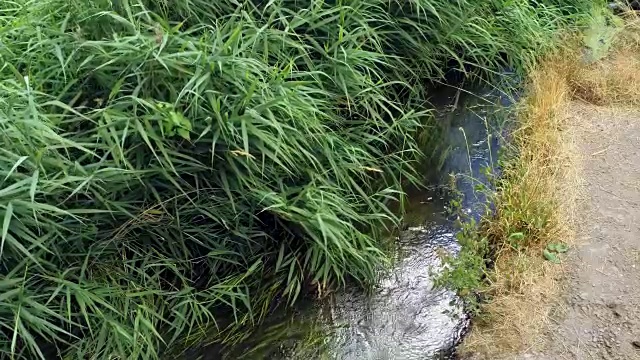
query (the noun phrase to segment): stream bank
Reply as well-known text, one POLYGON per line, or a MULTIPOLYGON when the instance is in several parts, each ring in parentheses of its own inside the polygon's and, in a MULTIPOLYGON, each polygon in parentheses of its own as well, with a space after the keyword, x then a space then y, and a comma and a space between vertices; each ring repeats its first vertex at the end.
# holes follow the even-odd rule
MULTIPOLYGON (((555 159, 545 167, 529 167, 543 170, 556 191, 544 194, 565 230, 561 233, 549 233, 542 245, 563 240, 571 245, 568 253, 560 259, 560 264, 547 264, 549 271, 530 278, 525 289, 514 295, 538 299, 537 309, 524 306, 513 297, 507 302, 519 306, 519 311, 503 311, 503 321, 494 322, 492 333, 484 332, 491 342, 477 348, 490 348, 475 359, 559 359, 566 360, 599 359, 614 360, 640 359, 640 300, 637 289, 640 285, 640 242, 638 238, 640 215, 640 152, 640 74, 637 70, 640 65, 640 18, 632 12, 621 19, 596 22, 586 34, 582 44, 541 64, 534 82, 539 85, 532 90, 539 100, 532 109, 542 109, 542 104, 555 105, 555 112, 543 126, 534 128, 538 143, 548 145, 536 153, 555 159), (523 324, 540 324, 536 333, 520 331, 517 337, 505 340, 504 333, 517 334, 523 324), (580 55, 586 52, 601 54, 587 62, 580 55), (550 291, 549 280, 554 278, 557 286, 550 291), (602 48, 600 52, 588 48, 595 45, 602 48), (518 317, 536 320, 521 322, 518 317), (556 92, 564 87, 564 96, 556 92)), ((482 340, 472 332, 470 340, 482 340)))
POLYGON ((459 349, 466 359, 582 359, 586 358, 631 359, 640 357, 633 344, 638 334, 638 312, 633 310, 637 300, 630 290, 637 280, 633 255, 637 250, 633 225, 636 214, 626 201, 633 203, 639 189, 634 187, 635 152, 629 144, 637 144, 637 112, 640 89, 640 76, 636 70, 640 62, 640 21, 635 13, 623 19, 598 11, 587 29, 566 39, 567 46, 547 55, 529 74, 519 116, 519 124, 510 142, 514 155, 501 163, 502 175, 497 184, 494 215, 482 223, 478 237, 484 237, 495 250, 494 265, 486 274, 488 279, 480 290, 488 300, 481 305, 481 314, 474 319, 474 327, 459 349), (626 164, 623 170, 615 164, 626 164))
POLYGON ((478 184, 489 185, 485 169, 495 169, 501 144, 502 130, 514 99, 512 94, 503 93, 498 89, 513 84, 513 76, 505 74, 503 80, 508 81, 492 87, 459 89, 452 87, 445 88, 432 98, 442 130, 446 155, 438 171, 424 175, 430 183, 426 190, 410 190, 405 229, 396 239, 393 264, 374 287, 366 291, 354 286, 341 289, 321 300, 309 301, 285 313, 280 312, 269 318, 266 324, 244 342, 232 349, 210 349, 200 354, 202 359, 339 359, 343 360, 428 359, 449 359, 455 357, 455 348, 467 332, 470 320, 462 300, 452 291, 434 286, 434 279, 443 269, 442 255, 454 255, 459 251, 456 220, 449 210, 454 198, 465 215, 478 220, 487 209, 485 191, 478 191, 478 184), (457 192, 450 192, 452 178, 457 192))

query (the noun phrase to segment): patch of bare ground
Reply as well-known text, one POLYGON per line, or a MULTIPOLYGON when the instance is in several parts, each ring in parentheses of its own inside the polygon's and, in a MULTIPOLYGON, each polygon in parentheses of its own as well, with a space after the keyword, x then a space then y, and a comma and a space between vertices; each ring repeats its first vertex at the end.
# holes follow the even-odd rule
POLYGON ((566 289, 562 304, 562 312, 556 315, 556 321, 547 334, 547 345, 535 353, 527 353, 516 358, 563 359, 640 359, 640 271, 639 257, 640 249, 640 111, 605 108, 575 102, 569 105, 570 123, 582 155, 581 176, 585 181, 577 213, 577 246, 568 262, 566 289))

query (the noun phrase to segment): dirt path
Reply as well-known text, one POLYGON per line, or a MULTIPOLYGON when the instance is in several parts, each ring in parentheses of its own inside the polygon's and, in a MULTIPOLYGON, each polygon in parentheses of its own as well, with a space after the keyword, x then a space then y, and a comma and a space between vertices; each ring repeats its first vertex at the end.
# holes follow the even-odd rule
POLYGON ((569 107, 576 143, 582 155, 581 173, 584 185, 577 211, 577 238, 576 246, 569 259, 566 299, 562 303, 554 328, 550 333, 548 347, 541 353, 529 353, 516 358, 521 359, 586 359, 627 360, 640 359, 640 112, 616 110, 574 103, 569 107))

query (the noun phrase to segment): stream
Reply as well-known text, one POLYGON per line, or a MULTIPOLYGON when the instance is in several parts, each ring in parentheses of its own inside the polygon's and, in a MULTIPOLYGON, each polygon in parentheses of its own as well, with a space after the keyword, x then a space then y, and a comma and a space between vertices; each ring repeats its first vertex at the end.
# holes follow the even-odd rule
POLYGON ((445 209, 454 195, 450 192, 451 174, 455 174, 455 186, 461 197, 462 212, 477 219, 486 210, 486 200, 481 192, 474 190, 479 181, 488 185, 482 170, 487 167, 493 168, 497 161, 502 125, 507 107, 513 103, 513 98, 493 88, 461 91, 454 88, 444 88, 432 100, 437 112, 437 118, 443 126, 444 143, 448 150, 439 170, 426 177, 431 185, 429 189, 409 192, 408 227, 398 235, 394 262, 392 267, 372 290, 365 291, 358 287, 348 287, 315 302, 304 303, 292 310, 274 315, 268 319, 267 323, 236 349, 221 353, 205 352, 200 359, 275 359, 404 360, 455 359, 455 348, 468 330, 470 319, 457 295, 448 290, 434 288, 433 276, 442 270, 441 253, 456 254, 459 248, 454 222, 445 209))

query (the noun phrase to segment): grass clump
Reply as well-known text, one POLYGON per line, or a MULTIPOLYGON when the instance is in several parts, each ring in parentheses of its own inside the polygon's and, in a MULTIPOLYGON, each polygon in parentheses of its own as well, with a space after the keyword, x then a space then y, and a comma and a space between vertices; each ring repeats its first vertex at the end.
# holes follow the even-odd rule
POLYGON ((156 0, 108 1, 14 0, 0 3, 0 179, 0 216, 2 223, 0 250, 0 355, 11 359, 154 359, 208 337, 213 341, 232 342, 242 338, 239 329, 260 322, 278 303, 295 301, 311 285, 321 289, 353 279, 361 283, 373 282, 378 269, 388 263, 380 234, 400 221, 389 205, 400 200, 402 183, 420 181, 415 167, 422 157, 417 138, 430 140, 424 82, 440 78, 449 66, 479 73, 510 65, 523 70, 541 49, 550 48, 556 30, 573 22, 588 1, 471 1, 454 4, 443 0, 385 1, 238 1, 156 0))
POLYGON ((630 11, 622 14, 622 19, 608 25, 612 34, 609 46, 609 50, 601 59, 572 67, 569 77, 569 84, 574 92, 576 98, 597 105, 620 105, 635 106, 640 105, 640 75, 637 70, 640 65, 640 19, 635 11, 630 11))

